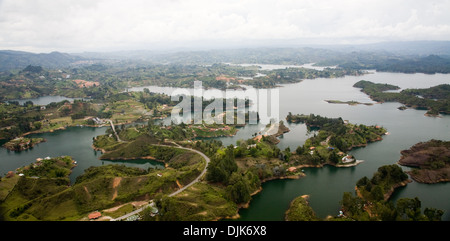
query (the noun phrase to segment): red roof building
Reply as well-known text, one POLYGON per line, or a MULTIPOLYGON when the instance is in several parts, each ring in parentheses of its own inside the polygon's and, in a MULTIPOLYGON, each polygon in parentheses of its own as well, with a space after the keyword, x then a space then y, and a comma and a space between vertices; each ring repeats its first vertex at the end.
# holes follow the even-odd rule
POLYGON ((102 216, 100 212, 96 211, 98 212, 94 212, 88 215, 89 220, 97 219, 101 217, 102 216))

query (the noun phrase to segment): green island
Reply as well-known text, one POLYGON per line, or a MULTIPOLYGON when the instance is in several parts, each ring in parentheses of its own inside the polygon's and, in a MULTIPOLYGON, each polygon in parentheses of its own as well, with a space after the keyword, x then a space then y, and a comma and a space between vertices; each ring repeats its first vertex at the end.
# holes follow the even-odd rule
POLYGON ((372 100, 379 102, 399 102, 403 104, 399 109, 403 111, 407 107, 424 110, 427 110, 426 116, 437 116, 440 114, 450 114, 450 84, 444 84, 424 89, 405 89, 398 93, 396 92, 384 92, 391 90, 397 90, 401 89, 397 86, 386 84, 380 84, 368 81, 362 80, 354 84, 354 87, 361 88, 361 91, 369 95, 372 100))
POLYGON ((407 174, 397 165, 393 164, 380 167, 371 179, 364 177, 357 182, 355 187, 356 197, 349 192, 345 192, 341 201, 342 211, 338 217, 333 218, 333 220, 358 221, 398 221, 402 220, 409 221, 440 221, 444 211, 433 208, 425 208, 422 214, 420 199, 416 198, 401 198, 395 204, 388 200, 396 188, 404 186, 410 181, 407 174))
POLYGON ((361 163, 353 157, 345 153, 353 148, 366 146, 368 143, 382 140, 382 136, 386 134, 387 130, 378 125, 372 126, 368 126, 361 124, 352 124, 340 118, 330 118, 312 114, 308 115, 294 115, 290 112, 286 118, 288 123, 305 123, 309 130, 318 130, 318 133, 306 140, 304 145, 295 149, 295 155, 291 157, 295 163, 302 165, 321 166, 324 164, 339 166, 351 166, 361 163))
POLYGON ((353 106, 356 105, 360 105, 360 104, 364 105, 368 105, 369 106, 374 104, 372 103, 363 103, 356 101, 348 101, 332 100, 324 100, 328 103, 333 104, 345 104, 353 106))
POLYGON ((398 163, 403 166, 413 167, 412 170, 407 172, 411 177, 414 180, 421 183, 430 183, 446 182, 450 181, 450 141, 430 140, 430 141, 418 143, 413 146, 410 149, 401 151, 402 156, 398 163))
POLYGON ((265 76, 256 77, 249 79, 245 79, 239 82, 243 84, 252 86, 256 88, 272 88, 280 85, 281 84, 295 83, 300 82, 305 79, 324 78, 335 78, 342 77, 346 75, 358 76, 364 74, 364 72, 360 70, 352 70, 340 68, 335 69, 327 68, 321 71, 312 69, 302 68, 286 68, 282 69, 267 71, 260 71, 265 76))
POLYGON ((288 221, 319 221, 319 220, 316 216, 312 208, 309 206, 308 201, 309 196, 308 195, 304 195, 296 198, 291 202, 289 207, 285 214, 285 220, 288 221))
POLYGON ((36 145, 36 144, 47 141, 43 138, 29 138, 21 137, 9 141, 3 145, 3 146, 9 150, 14 151, 21 151, 29 149, 33 147, 36 145))

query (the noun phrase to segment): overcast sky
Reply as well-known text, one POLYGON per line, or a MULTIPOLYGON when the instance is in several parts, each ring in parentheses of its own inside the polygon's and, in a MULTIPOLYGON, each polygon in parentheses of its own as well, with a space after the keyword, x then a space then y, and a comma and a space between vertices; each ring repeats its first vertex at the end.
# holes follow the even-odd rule
POLYGON ((367 43, 386 41, 431 40, 450 40, 450 0, 378 0, 374 1, 354 0, 197 0, 6 0, 0 0, 0 49, 9 49, 36 52, 60 51, 65 52, 100 51, 146 49, 167 49, 181 47, 216 47, 264 45, 286 43, 304 44, 367 43))

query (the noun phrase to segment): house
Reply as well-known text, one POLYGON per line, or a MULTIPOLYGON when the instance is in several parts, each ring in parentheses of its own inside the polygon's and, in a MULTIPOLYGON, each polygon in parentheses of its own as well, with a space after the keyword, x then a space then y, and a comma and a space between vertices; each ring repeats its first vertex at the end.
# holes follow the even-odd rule
POLYGON ((250 144, 252 145, 248 145, 247 148, 248 149, 252 148, 256 148, 258 146, 255 144, 250 144))
POLYGON ((290 172, 294 172, 298 169, 295 167, 289 167, 288 170, 290 172))
POLYGON ((263 137, 267 137, 267 135, 259 135, 255 137, 254 136, 253 140, 260 142, 263 137))
POLYGON ((97 212, 90 213, 88 216, 89 220, 94 220, 100 218, 102 216, 100 212, 96 211, 97 212))
POLYGON ((345 163, 349 163, 354 162, 354 160, 351 155, 346 155, 348 156, 344 156, 342 159, 342 162, 345 163))
POLYGON ((14 176, 15 175, 13 171, 9 171, 5 177, 8 178, 10 178, 14 176))

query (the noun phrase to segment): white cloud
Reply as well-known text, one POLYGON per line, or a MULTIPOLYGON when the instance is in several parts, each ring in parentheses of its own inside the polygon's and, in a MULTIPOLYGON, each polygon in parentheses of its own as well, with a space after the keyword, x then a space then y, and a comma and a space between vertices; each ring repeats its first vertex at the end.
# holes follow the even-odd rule
POLYGON ((268 0, 187 0, 183 1, 113 0, 0 0, 0 49, 17 49, 31 51, 78 51, 136 49, 163 45, 214 41, 223 43, 227 41, 238 42, 298 39, 299 42, 320 41, 324 43, 348 42, 356 39, 363 39, 367 41, 392 40, 450 40, 450 15, 446 13, 450 6, 450 1, 394 0, 373 1, 331 0, 282 1, 268 0))

